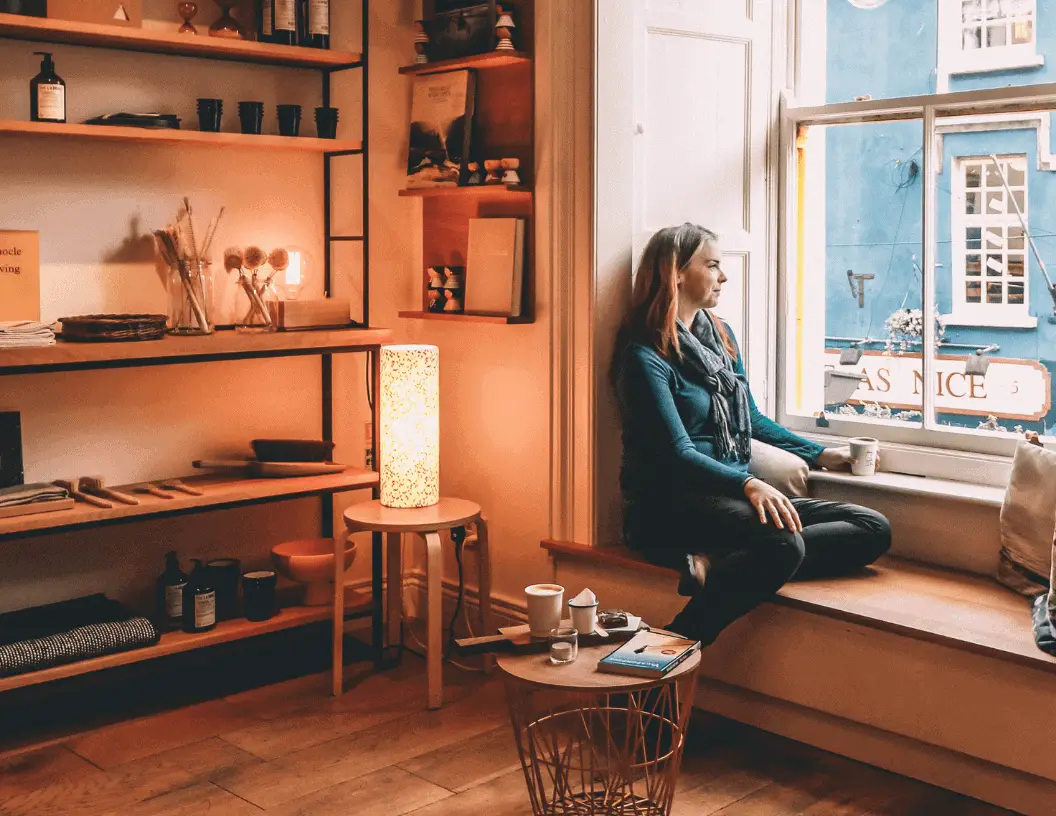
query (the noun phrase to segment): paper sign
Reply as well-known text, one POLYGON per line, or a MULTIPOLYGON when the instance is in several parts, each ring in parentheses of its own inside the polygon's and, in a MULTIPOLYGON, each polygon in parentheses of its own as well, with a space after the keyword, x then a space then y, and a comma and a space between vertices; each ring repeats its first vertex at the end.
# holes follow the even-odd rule
POLYGON ((35 231, 0 231, 0 321, 25 320, 40 321, 39 233, 35 231))
POLYGON ((1001 234, 988 232, 986 237, 988 245, 1000 248, 1004 248, 1006 242, 1001 234))
POLYGON ((1004 264, 1003 264, 991 256, 987 261, 987 268, 992 270, 1000 274, 1003 274, 1005 269, 1004 264))
POLYGON ((1001 202, 995 197, 989 198, 988 205, 989 209, 996 212, 1002 212, 1003 208, 1001 202))

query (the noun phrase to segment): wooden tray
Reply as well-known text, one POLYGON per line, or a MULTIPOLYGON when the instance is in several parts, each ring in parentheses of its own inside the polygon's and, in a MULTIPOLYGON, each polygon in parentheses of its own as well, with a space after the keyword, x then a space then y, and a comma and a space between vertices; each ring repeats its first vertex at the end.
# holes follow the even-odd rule
POLYGON ((73 498, 54 500, 0 508, 0 519, 21 516, 40 514, 47 512, 68 510, 73 508, 75 503, 73 498))
POLYGON ((115 314, 113 315, 87 315, 59 318, 63 328, 60 336, 64 341, 83 342, 136 341, 163 339, 166 332, 167 315, 135 314, 115 314))

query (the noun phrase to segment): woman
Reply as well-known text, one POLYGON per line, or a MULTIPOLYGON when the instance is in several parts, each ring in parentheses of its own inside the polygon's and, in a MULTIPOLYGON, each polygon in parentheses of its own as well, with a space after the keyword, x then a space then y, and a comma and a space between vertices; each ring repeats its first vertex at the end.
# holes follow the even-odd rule
POLYGON ((725 281, 716 234, 689 223, 659 231, 649 240, 636 273, 631 314, 621 335, 615 364, 624 440, 621 485, 626 502, 625 535, 628 544, 656 563, 682 570, 679 593, 693 597, 668 628, 709 645, 727 625, 773 594, 791 577, 808 578, 846 574, 870 564, 890 548, 890 527, 883 515, 862 507, 801 498, 790 499, 748 471, 753 438, 795 454, 814 467, 841 469, 850 465, 849 449, 824 447, 793 434, 760 413, 749 391, 739 350, 727 326, 708 312, 717 305, 725 281))

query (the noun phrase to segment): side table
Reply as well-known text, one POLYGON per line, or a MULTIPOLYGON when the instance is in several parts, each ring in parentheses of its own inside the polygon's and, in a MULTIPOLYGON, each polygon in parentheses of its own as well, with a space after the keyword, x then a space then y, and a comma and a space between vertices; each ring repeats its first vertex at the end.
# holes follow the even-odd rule
POLYGON ((550 664, 548 655, 499 656, 498 665, 503 672, 511 720, 534 814, 542 816, 561 814, 615 814, 619 816, 669 816, 700 662, 699 651, 659 680, 597 672, 598 661, 616 648, 616 644, 581 648, 576 662, 563 665, 550 664))
MULTIPOLYGON (((377 500, 351 505, 343 514, 349 533, 371 531, 379 541, 381 532, 386 535, 387 563, 387 641, 390 646, 400 642, 402 621, 402 533, 416 533, 424 539, 427 553, 427 664, 428 708, 434 709, 442 706, 442 542, 439 532, 473 523, 477 526, 478 588, 482 632, 492 633, 490 560, 487 522, 478 504, 463 499, 441 498, 437 504, 428 507, 407 509, 385 507, 377 500)), ((342 630, 344 610, 335 599, 334 616, 335 636, 334 641, 333 690, 335 697, 341 694, 343 683, 343 657, 341 651, 341 639, 336 633, 342 630)), ((373 598, 375 627, 382 621, 382 570, 380 545, 373 548, 373 598)), ((381 640, 380 632, 374 631, 375 645, 381 640)))

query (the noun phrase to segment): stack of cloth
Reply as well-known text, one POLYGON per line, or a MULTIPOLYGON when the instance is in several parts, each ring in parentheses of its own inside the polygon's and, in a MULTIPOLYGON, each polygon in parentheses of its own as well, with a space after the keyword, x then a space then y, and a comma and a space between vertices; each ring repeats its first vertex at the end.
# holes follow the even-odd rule
POLYGON ((31 348, 52 346, 56 344, 54 328, 54 324, 48 324, 29 320, 25 321, 0 321, 0 350, 10 348, 31 348))
POLYGON ((0 488, 0 509, 68 499, 70 493, 64 488, 48 483, 35 483, 26 485, 17 485, 12 487, 0 488))
POLYGON ((135 616, 120 603, 99 594, 43 606, 0 614, 0 677, 16 675, 113 653, 128 651, 153 645, 159 641, 158 629, 147 618, 135 616))

